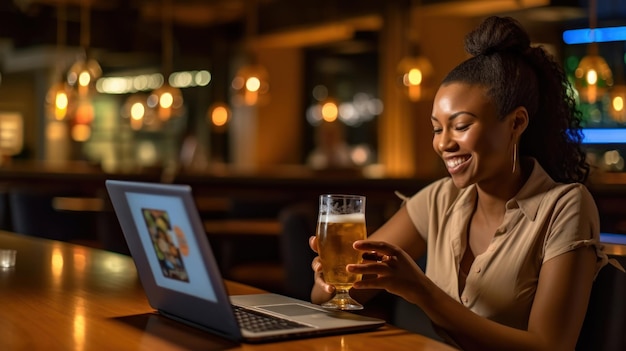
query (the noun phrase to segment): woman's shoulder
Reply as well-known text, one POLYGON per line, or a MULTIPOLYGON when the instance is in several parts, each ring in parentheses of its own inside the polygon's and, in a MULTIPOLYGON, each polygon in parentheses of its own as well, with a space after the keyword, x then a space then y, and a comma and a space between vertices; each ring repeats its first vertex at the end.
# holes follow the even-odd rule
POLYGON ((590 192, 586 185, 578 182, 563 183, 554 181, 543 168, 535 159, 532 159, 533 163, 531 174, 525 185, 519 195, 523 197, 537 197, 551 199, 555 201, 566 200, 573 198, 581 198, 593 200, 590 192))
POLYGON ((559 199, 572 199, 589 200, 593 201, 593 197, 587 186, 581 183, 556 183, 554 187, 547 192, 549 195, 559 199))
POLYGON ((572 213, 577 213, 586 217, 590 216, 595 218, 599 216, 597 206, 593 195, 585 185, 580 183, 556 183, 554 187, 545 192, 542 196, 541 204, 537 211, 542 212, 552 212, 557 211, 559 215, 567 216, 572 213))

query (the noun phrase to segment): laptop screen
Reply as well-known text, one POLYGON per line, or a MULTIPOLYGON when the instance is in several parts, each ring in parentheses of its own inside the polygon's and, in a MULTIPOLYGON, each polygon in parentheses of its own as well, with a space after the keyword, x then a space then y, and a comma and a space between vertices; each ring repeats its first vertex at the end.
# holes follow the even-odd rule
POLYGON ((126 192, 127 202, 155 281, 158 286, 211 301, 217 303, 217 298, 201 256, 195 237, 192 232, 193 228, 186 213, 182 199, 176 196, 126 192))

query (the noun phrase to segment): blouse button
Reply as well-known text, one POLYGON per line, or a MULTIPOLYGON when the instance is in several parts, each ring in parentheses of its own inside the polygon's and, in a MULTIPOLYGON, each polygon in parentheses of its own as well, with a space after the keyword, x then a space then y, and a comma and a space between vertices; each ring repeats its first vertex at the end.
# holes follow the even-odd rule
POLYGON ((481 268, 479 267, 477 267, 475 271, 476 273, 480 273, 481 272, 481 268))
POLYGON ((463 296, 462 299, 462 301, 466 304, 467 304, 469 300, 467 296, 463 296))

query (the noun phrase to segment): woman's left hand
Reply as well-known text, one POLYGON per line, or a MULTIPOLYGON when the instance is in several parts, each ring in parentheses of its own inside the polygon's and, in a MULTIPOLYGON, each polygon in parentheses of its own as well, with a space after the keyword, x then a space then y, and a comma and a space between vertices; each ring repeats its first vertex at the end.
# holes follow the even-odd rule
POLYGON ((370 257, 360 264, 351 264, 347 266, 349 272, 367 275, 369 279, 364 279, 356 282, 353 286, 356 289, 382 289, 399 296, 410 302, 419 304, 419 293, 424 282, 425 276, 423 272, 410 255, 400 248, 394 245, 379 241, 361 240, 354 242, 353 247, 358 250, 364 252, 364 257, 370 257))

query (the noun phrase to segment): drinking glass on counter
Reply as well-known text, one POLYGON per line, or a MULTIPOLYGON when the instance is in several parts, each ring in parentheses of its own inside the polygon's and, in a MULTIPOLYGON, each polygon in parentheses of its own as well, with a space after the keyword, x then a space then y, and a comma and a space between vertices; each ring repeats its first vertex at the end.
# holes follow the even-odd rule
POLYGON ((16 261, 16 255, 17 251, 12 249, 0 249, 0 268, 10 268, 14 266, 16 261))
POLYGON ((361 275, 347 272, 346 264, 360 263, 362 259, 362 254, 351 246, 357 240, 366 239, 365 209, 366 197, 359 195, 326 194, 320 196, 318 217, 316 233, 318 245, 318 252, 321 262, 325 281, 336 288, 336 294, 331 300, 321 305, 325 308, 347 310, 358 310, 363 309, 362 305, 350 297, 349 291, 353 283, 361 279, 361 275))

